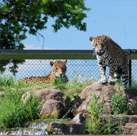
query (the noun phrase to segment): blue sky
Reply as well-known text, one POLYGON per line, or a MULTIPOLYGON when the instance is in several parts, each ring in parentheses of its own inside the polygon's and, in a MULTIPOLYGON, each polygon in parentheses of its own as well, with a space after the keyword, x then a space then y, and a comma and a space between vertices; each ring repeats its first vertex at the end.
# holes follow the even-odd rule
MULTIPOLYGON (((54 33, 51 27, 52 21, 50 20, 48 24, 48 29, 39 32, 44 36, 45 41, 44 42, 44 49, 91 49, 89 38, 91 36, 98 36, 103 34, 109 36, 123 48, 126 49, 137 49, 137 0, 86 0, 86 4, 88 8, 92 8, 91 9, 87 14, 88 17, 84 20, 87 24, 87 30, 86 32, 80 31, 73 27, 69 28, 70 29, 63 28, 56 33, 54 33)), ((27 39, 22 42, 26 45, 26 49, 42 49, 43 45, 43 40, 40 36, 36 36, 28 35, 27 39)))

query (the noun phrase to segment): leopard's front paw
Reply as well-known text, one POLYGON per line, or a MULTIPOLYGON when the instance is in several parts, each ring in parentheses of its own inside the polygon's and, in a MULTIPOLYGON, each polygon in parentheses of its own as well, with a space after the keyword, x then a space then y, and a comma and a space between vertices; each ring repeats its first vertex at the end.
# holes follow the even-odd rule
POLYGON ((105 79, 102 80, 102 79, 98 81, 98 83, 103 85, 107 84, 107 80, 105 79))

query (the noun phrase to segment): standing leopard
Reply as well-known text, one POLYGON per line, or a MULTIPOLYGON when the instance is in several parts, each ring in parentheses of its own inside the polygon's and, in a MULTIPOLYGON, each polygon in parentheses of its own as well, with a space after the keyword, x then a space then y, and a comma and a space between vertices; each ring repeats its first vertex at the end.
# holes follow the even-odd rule
POLYGON ((116 72, 116 74, 118 79, 121 79, 122 77, 122 82, 125 87, 127 87, 128 81, 128 57, 124 50, 115 42, 109 37, 104 35, 100 36, 94 37, 90 37, 91 44, 92 46, 95 50, 97 60, 100 73, 101 79, 98 83, 105 84, 107 83, 114 84, 115 80, 114 76, 116 72), (107 82, 106 74, 106 66, 110 67, 109 68, 109 77, 107 82))
POLYGON ((33 83, 31 82, 36 83, 50 83, 54 82, 55 78, 61 78, 64 83, 65 83, 69 80, 68 79, 66 75, 67 66, 66 65, 67 61, 54 61, 56 62, 51 61, 50 63, 52 71, 51 69, 51 71, 48 75, 40 77, 32 77, 34 76, 30 77, 27 77, 18 81, 18 82, 29 83, 33 83))

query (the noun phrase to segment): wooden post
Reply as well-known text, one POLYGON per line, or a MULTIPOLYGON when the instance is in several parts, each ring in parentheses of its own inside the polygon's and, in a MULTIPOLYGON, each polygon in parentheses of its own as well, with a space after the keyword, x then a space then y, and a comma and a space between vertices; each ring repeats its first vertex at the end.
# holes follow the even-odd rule
POLYGON ((131 88, 132 84, 132 61, 133 60, 129 59, 129 88, 131 88))

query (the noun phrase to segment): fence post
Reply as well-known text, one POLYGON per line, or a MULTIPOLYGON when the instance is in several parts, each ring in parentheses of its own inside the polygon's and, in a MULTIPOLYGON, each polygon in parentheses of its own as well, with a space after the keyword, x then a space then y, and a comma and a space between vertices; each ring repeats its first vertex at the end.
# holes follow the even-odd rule
POLYGON ((132 61, 133 60, 129 59, 129 88, 131 88, 132 84, 132 61))

